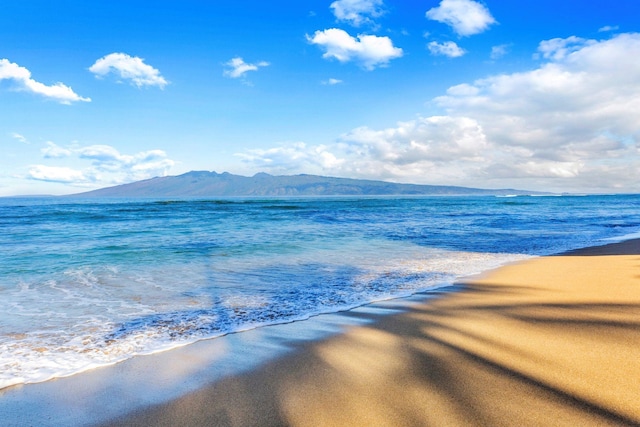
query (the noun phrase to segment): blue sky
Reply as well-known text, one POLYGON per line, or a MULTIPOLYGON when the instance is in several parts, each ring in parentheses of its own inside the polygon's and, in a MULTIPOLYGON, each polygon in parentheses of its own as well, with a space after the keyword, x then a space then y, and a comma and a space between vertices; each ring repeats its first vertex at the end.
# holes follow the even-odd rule
POLYGON ((306 173, 415 183, 580 192, 640 192, 640 4, 637 0, 547 1, 467 0, 205 1, 114 1, 106 2, 27 0, 2 4, 0 32, 0 195, 67 194, 163 175, 175 175, 196 169, 251 175, 262 171, 274 174, 306 173))

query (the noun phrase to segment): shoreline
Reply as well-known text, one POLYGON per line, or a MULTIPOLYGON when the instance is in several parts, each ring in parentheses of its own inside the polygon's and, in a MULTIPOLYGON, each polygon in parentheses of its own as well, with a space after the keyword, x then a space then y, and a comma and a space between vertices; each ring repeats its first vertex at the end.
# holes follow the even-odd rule
MULTIPOLYGON (((75 426, 98 425, 150 406, 166 404, 218 381, 258 369, 271 361, 283 357, 306 345, 339 335, 349 327, 366 324, 374 317, 390 315, 405 311, 407 307, 435 297, 431 291, 423 291, 412 295, 373 302, 342 311, 318 314, 305 319, 267 325, 201 340, 164 351, 135 356, 113 364, 94 368, 75 374, 39 382, 19 384, 0 389, 0 412, 4 426, 75 426)), ((447 289, 454 285, 448 285, 438 289, 447 289)))
POLYGON ((640 384, 637 380, 640 373, 640 279, 635 272, 640 264, 640 240, 636 239, 515 263, 463 281, 436 297, 397 314, 369 317, 370 323, 354 326, 337 336, 304 344, 294 352, 243 374, 225 378, 173 401, 149 407, 104 424, 111 426, 164 425, 463 425, 640 425, 640 384))
POLYGON ((13 405, 8 406, 9 425, 41 424, 45 415, 50 425, 60 424, 64 412, 68 424, 116 426, 171 425, 517 425, 640 425, 640 407, 633 399, 639 395, 640 351, 632 346, 640 341, 640 281, 632 271, 640 265, 640 238, 525 260, 458 281, 453 285, 407 298, 390 300, 306 321, 267 327, 193 344, 173 351, 135 358, 113 366, 57 380, 0 391, 0 413, 5 397, 14 397, 13 405), (617 287, 613 296, 606 291, 613 284, 617 287), (91 395, 91 406, 79 401, 91 395), (29 410, 31 421, 19 418, 29 410), (128 399, 138 399, 135 405, 122 403, 128 399), (191 379, 184 383, 187 371, 191 371, 191 379))

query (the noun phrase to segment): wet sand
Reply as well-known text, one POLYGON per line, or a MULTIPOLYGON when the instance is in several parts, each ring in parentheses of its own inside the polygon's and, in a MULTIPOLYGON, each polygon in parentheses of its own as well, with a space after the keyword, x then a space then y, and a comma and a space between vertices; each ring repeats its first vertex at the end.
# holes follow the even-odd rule
POLYGON ((111 426, 262 426, 281 425, 304 426, 544 426, 599 426, 640 425, 640 239, 580 250, 558 256, 538 258, 508 266, 466 281, 402 313, 384 316, 364 312, 351 315, 370 317, 370 323, 349 327, 343 334, 321 341, 306 343, 291 354, 268 363, 249 372, 217 381, 168 403, 151 406, 110 422, 111 426))

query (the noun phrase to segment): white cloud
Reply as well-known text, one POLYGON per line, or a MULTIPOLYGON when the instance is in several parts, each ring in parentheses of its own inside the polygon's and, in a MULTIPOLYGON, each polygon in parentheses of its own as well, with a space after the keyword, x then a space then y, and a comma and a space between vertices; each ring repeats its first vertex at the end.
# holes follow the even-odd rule
POLYGON ((76 151, 82 159, 83 158, 90 159, 102 164, 115 162, 120 163, 126 160, 114 147, 106 145, 93 145, 76 149, 76 151))
POLYGON ((598 29, 598 32, 606 32, 615 31, 619 29, 619 26, 612 26, 606 25, 608 26, 604 26, 598 29))
POLYGON ((428 43, 427 47, 432 55, 439 55, 446 56, 450 58, 460 57, 464 55, 466 51, 458 46, 455 42, 450 41, 442 43, 433 41, 428 43))
POLYGON ((328 80, 322 82, 322 84, 327 85, 337 85, 343 83, 343 81, 342 80, 333 78, 329 78, 328 80))
POLYGON ((32 165, 29 170, 28 175, 30 179, 42 181, 63 183, 70 184, 86 184, 94 181, 95 177, 86 175, 83 171, 81 171, 66 167, 59 167, 40 165, 32 165))
POLYGON ((167 157, 166 153, 161 150, 150 150, 131 155, 121 153, 114 147, 107 145, 76 146, 61 147, 52 142, 47 142, 46 146, 41 151, 45 159, 54 159, 58 160, 65 158, 72 160, 77 164, 83 161, 90 161, 89 165, 81 169, 62 166, 35 165, 30 168, 28 176, 30 179, 55 182, 59 182, 83 186, 90 184, 98 184, 102 186, 120 184, 153 177, 166 175, 175 162, 167 157))
POLYGON ((343 160, 337 158, 325 145, 309 146, 301 142, 297 142, 269 149, 258 149, 248 150, 243 153, 235 154, 244 161, 262 169, 266 169, 275 173, 289 173, 295 171, 320 172, 334 169, 342 164, 343 160))
POLYGON ((490 57, 492 60, 496 60, 501 58, 505 56, 508 52, 511 45, 509 44, 501 44, 503 45, 499 45, 493 46, 491 50, 490 57))
POLYGON ((567 55, 580 50, 586 46, 598 43, 594 40, 589 40, 573 36, 563 39, 561 38, 556 38, 544 41, 539 44, 538 52, 541 53, 543 58, 556 60, 556 61, 564 59, 567 55))
POLYGON ((473 96, 477 95, 480 91, 477 87, 469 84, 464 83, 462 84, 456 85, 449 88, 446 93, 452 96, 473 96))
POLYGON ((247 162, 268 169, 275 164, 277 171, 302 172, 309 169, 327 174, 413 182, 488 187, 516 187, 535 190, 568 191, 619 191, 640 192, 640 73, 640 33, 620 34, 608 40, 575 43, 575 38, 541 42, 539 51, 548 53, 545 63, 530 71, 490 76, 484 79, 451 87, 446 94, 433 100, 446 114, 414 119, 386 129, 357 128, 340 137, 335 143, 322 146, 286 145, 273 150, 254 151, 242 158, 247 162), (333 160, 324 162, 320 158, 333 160))
POLYGON ((383 5, 383 0, 338 0, 331 3, 330 7, 338 21, 346 22, 356 27, 358 27, 364 24, 374 24, 373 18, 380 17, 383 13, 382 7, 383 5))
POLYGON ((371 35, 360 35, 353 37, 343 30, 334 28, 321 31, 316 31, 313 36, 307 36, 307 40, 311 43, 319 46, 325 50, 323 57, 327 59, 334 58, 341 62, 358 61, 366 70, 372 70, 378 66, 384 66, 392 59, 403 56, 403 52, 401 48, 394 47, 390 38, 371 35))
POLYGON ((97 60, 89 69, 97 77, 103 77, 111 73, 118 75, 122 80, 128 80, 134 85, 138 87, 149 86, 157 86, 163 89, 169 82, 162 76, 158 70, 151 66, 144 63, 144 59, 137 57, 133 57, 124 53, 111 53, 97 60))
POLYGON ((69 104, 80 101, 87 102, 91 102, 90 98, 85 98, 78 95, 69 87, 59 82, 52 85, 48 86, 31 78, 31 72, 27 69, 5 59, 0 59, 0 80, 10 80, 14 82, 17 90, 29 92, 43 96, 57 101, 63 104, 69 104))
POLYGON ((21 142, 21 143, 28 144, 26 145, 30 144, 26 137, 18 133, 14 132, 10 134, 12 138, 13 138, 21 142))
POLYGON ((420 177, 430 180, 436 177, 441 180, 444 175, 458 176, 463 171, 481 167, 485 159, 483 154, 487 148, 486 138, 480 126, 473 119, 437 116, 400 123, 396 128, 373 130, 366 127, 357 128, 342 136, 338 142, 330 146, 325 145, 309 146, 303 143, 290 144, 267 150, 253 150, 238 155, 246 162, 256 167, 278 173, 293 173, 302 171, 341 176, 412 181, 420 177), (459 165, 455 171, 451 166, 454 161, 459 165))
POLYGON ((439 6, 431 9, 426 12, 426 18, 437 21, 451 26, 456 33, 461 36, 468 36, 484 32, 491 25, 497 22, 485 6, 473 0, 442 0, 439 6))
POLYGON ((600 42, 588 41, 574 37, 545 41, 540 44, 540 50, 549 61, 537 69, 527 72, 489 77, 475 82, 466 94, 451 92, 435 100, 452 114, 469 116, 481 123, 489 139, 495 146, 494 153, 500 153, 503 162, 494 164, 490 172, 502 177, 577 178, 574 182, 597 188, 613 187, 621 184, 634 186, 632 181, 637 179, 638 147, 640 140, 640 65, 635 60, 640 54, 640 34, 625 34, 600 42), (618 170, 626 170, 624 174, 616 175, 618 170))
POLYGON ((65 148, 61 147, 54 143, 48 140, 46 147, 40 150, 45 158, 59 158, 68 157, 72 155, 71 151, 65 148))
POLYGON ((249 71, 257 71, 261 67, 265 67, 271 65, 267 62, 261 61, 255 64, 251 64, 245 63, 241 57, 236 57, 231 59, 231 60, 224 64, 227 68, 223 73, 224 76, 232 78, 238 78, 243 77, 249 71))
POLYGON ((176 163, 168 158, 163 150, 153 150, 141 152, 134 155, 129 155, 121 154, 118 150, 111 146, 105 145, 93 145, 79 148, 74 150, 81 159, 86 159, 91 160, 94 168, 100 171, 107 172, 112 172, 121 176, 123 181, 142 179, 157 175, 165 175, 168 170, 176 163))
POLYGON ((487 147, 486 137, 482 128, 475 120, 465 117, 434 116, 398 123, 397 127, 376 131, 366 127, 358 128, 342 136, 341 140, 351 146, 350 151, 355 148, 357 152, 368 152, 367 162, 380 162, 388 167, 396 167, 401 168, 406 165, 413 165, 424 162, 431 165, 454 160, 463 160, 471 162, 477 162, 484 161, 484 152, 487 147))

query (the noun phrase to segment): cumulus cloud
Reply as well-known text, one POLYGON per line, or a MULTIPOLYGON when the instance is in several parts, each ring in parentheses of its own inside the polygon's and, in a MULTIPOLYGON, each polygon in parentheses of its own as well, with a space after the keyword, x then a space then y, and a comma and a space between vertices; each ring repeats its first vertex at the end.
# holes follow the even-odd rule
POLYGON ((265 67, 271 65, 265 61, 261 61, 255 64, 249 64, 245 62, 241 57, 236 57, 231 59, 231 60, 224 64, 227 68, 223 73, 224 76, 232 78, 239 78, 244 77, 247 72, 252 71, 257 71, 261 67, 265 67))
POLYGON ((574 37, 540 42, 539 50, 549 61, 533 71, 494 76, 476 81, 464 90, 454 87, 444 96, 438 98, 434 101, 452 114, 472 117, 481 124, 498 157, 487 173, 500 177, 580 178, 581 185, 605 188, 631 184, 630 177, 636 176, 640 138, 640 84, 640 66, 633 58, 640 56, 640 34, 626 34, 602 41, 585 40, 574 37), (617 175, 614 171, 626 168, 626 174, 617 175))
POLYGON ((48 86, 31 78, 31 73, 28 69, 11 62, 7 59, 0 59, 0 81, 5 80, 9 80, 13 82, 16 90, 28 92, 43 96, 50 99, 55 100, 63 104, 69 104, 80 101, 87 102, 91 102, 90 98, 85 98, 78 95, 69 87, 59 82, 48 86))
POLYGON ((235 154, 245 162, 257 167, 277 173, 288 173, 303 170, 309 172, 318 172, 332 170, 342 165, 344 160, 339 159, 324 145, 310 146, 302 142, 286 144, 270 149, 255 149, 235 154))
POLYGON ((556 61, 564 59, 567 55, 580 50, 586 46, 598 43, 594 40, 590 40, 581 38, 574 36, 566 38, 556 38, 544 41, 539 44, 538 53, 533 56, 539 58, 541 54, 543 58, 556 60, 556 61))
POLYGON ((402 180, 415 182, 417 177, 422 177, 428 180, 436 177, 440 179, 444 176, 457 176, 464 170, 481 167, 485 159, 484 153, 488 146, 483 130, 473 119, 436 116, 399 123, 397 127, 380 130, 374 130, 367 127, 358 128, 341 136, 336 144, 311 146, 303 143, 290 144, 267 150, 252 150, 237 155, 246 162, 256 167, 278 173, 291 173, 303 171, 333 175, 380 179, 402 180), (455 170, 451 167, 453 161, 459 165, 455 170))
POLYGON ((372 70, 379 66, 386 66, 390 60, 403 56, 403 52, 401 48, 394 47, 390 38, 371 35, 360 35, 353 37, 343 30, 335 28, 320 31, 316 31, 313 36, 307 35, 307 40, 311 43, 319 46, 326 51, 322 57, 327 59, 334 58, 341 62, 357 61, 367 70, 372 70))
POLYGON ((364 24, 374 24, 373 18, 380 17, 383 13, 383 0, 338 0, 333 2, 330 6, 337 20, 340 21, 346 22, 356 27, 358 27, 364 24))
POLYGON ((79 185, 95 184, 108 185, 120 184, 152 177, 166 175, 175 162, 167 157, 166 153, 161 150, 155 150, 143 151, 132 155, 120 153, 116 148, 108 145, 73 146, 63 147, 49 141, 41 151, 45 159, 57 159, 70 158, 76 162, 88 161, 89 165, 81 169, 76 169, 65 166, 33 165, 29 171, 28 178, 36 180, 58 182, 79 185))
POLYGON ((571 37, 563 41, 556 39, 540 43, 539 49, 549 61, 533 71, 494 76, 474 82, 470 87, 476 92, 462 96, 453 92, 436 99, 437 103, 453 112, 462 112, 506 125, 510 121, 506 134, 511 135, 507 140, 518 145, 543 144, 552 146, 564 140, 568 134, 577 140, 582 140, 594 131, 595 127, 604 129, 615 127, 620 135, 638 131, 636 115, 633 111, 640 101, 640 87, 637 83, 640 73, 640 65, 633 60, 640 51, 640 34, 625 34, 606 41, 583 41, 577 49, 549 49, 550 44, 556 47, 575 43, 575 38, 571 37), (548 136, 543 139, 537 137, 538 132, 548 136))
POLYGON ((496 21, 488 9, 482 4, 472 0, 442 0, 439 6, 431 9, 426 12, 426 18, 451 26, 456 33, 461 36, 468 36, 484 32, 489 28, 489 26, 496 23, 496 21))
POLYGON ((72 155, 71 151, 65 148, 59 146, 53 142, 48 141, 45 147, 41 149, 44 158, 59 158, 68 157, 72 155))
POLYGON ((84 184, 94 182, 95 176, 86 175, 83 171, 76 170, 68 167, 60 167, 40 165, 32 165, 29 170, 29 178, 35 180, 71 184, 84 184))
POLYGON ((89 69, 97 77, 103 77, 109 74, 115 74, 121 79, 130 81, 134 85, 138 87, 149 86, 157 86, 162 89, 169 83, 160 73, 160 71, 149 65, 144 63, 144 59, 137 57, 133 57, 124 53, 111 53, 97 60, 89 69))
POLYGON ((440 43, 434 41, 429 43, 428 43, 427 47, 432 55, 439 55, 446 56, 450 58, 460 57, 464 55, 466 51, 458 46, 455 42, 451 41, 440 43))
POLYGON ((166 172, 176 163, 169 159, 164 151, 160 150, 155 150, 145 151, 132 155, 121 154, 118 150, 111 146, 105 145, 93 145, 76 149, 75 151, 81 159, 87 159, 92 161, 92 165, 97 171, 114 173, 121 177, 121 180, 126 181, 142 179, 158 175, 166 175, 166 172))
POLYGON ((380 130, 374 130, 364 127, 355 129, 341 137, 341 141, 349 146, 349 151, 357 153, 361 156, 366 153, 365 162, 356 162, 363 166, 366 162, 372 170, 381 166, 399 175, 405 166, 422 164, 432 166, 453 161, 481 162, 485 160, 484 153, 488 146, 485 133, 477 121, 466 117, 432 116, 398 123, 397 127, 380 130), (374 168, 370 167, 372 159, 374 168))
POLYGON ((535 190, 568 191, 638 191, 638 172, 640 166, 640 91, 640 34, 630 33, 599 41, 578 41, 572 37, 541 42, 538 49, 546 62, 529 71, 497 75, 450 87, 445 94, 431 101, 442 109, 444 114, 407 121, 386 129, 358 128, 343 135, 334 143, 321 146, 310 146, 302 144, 281 146, 273 151, 267 150, 245 153, 244 160, 267 168, 275 164, 280 171, 301 172, 297 165, 313 166, 313 171, 336 175, 428 183, 490 187, 517 187, 535 190))

